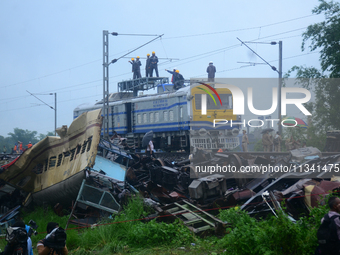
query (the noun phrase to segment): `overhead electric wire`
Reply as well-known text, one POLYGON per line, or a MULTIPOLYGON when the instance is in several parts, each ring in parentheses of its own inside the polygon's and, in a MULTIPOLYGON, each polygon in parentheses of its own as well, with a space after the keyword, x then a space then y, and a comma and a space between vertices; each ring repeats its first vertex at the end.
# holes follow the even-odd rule
POLYGON ((206 33, 196 34, 180 36, 173 37, 163 38, 164 40, 169 39, 185 38, 189 37, 193 37, 211 35, 224 33, 228 33, 241 31, 257 29, 261 29, 262 28, 280 24, 296 20, 301 19, 308 17, 319 15, 320 14, 312 14, 310 15, 309 15, 301 17, 288 20, 274 23, 266 25, 253 27, 249 28, 237 29, 222 31, 206 33))
MULTIPOLYGON (((205 35, 216 34, 220 33, 235 32, 244 30, 248 30, 261 28, 280 24, 292 21, 309 17, 318 15, 320 14, 313 14, 305 16, 304 16, 284 21, 273 23, 266 25, 255 27, 240 29, 224 31, 210 33, 193 35, 182 36, 178 37, 162 38, 163 40, 166 39, 172 39, 176 38, 187 37, 205 35)), ((35 78, 28 80, 8 85, 2 86, 0 88, 4 88, 22 84, 25 83, 41 79, 64 72, 81 67, 95 62, 101 61, 103 59, 99 59, 84 64, 66 69, 50 74, 49 74, 35 78)), ((111 57, 119 54, 124 52, 126 51, 122 51, 122 52, 112 55, 111 56, 111 57)), ((129 34, 118 34, 121 35, 131 35, 129 34)), ((149 35, 152 36, 156 36, 154 35, 149 35)), ((148 35, 146 34, 147 35, 142 35, 144 36, 148 35)), ((280 34, 275 34, 278 35, 280 34)))

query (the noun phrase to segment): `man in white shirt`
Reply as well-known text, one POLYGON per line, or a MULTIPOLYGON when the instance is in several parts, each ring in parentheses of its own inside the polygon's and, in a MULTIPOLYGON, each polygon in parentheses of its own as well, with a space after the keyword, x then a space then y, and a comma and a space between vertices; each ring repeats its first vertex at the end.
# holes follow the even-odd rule
POLYGON ((154 147, 152 140, 150 140, 149 145, 148 143, 146 155, 149 157, 153 157, 153 153, 154 147))

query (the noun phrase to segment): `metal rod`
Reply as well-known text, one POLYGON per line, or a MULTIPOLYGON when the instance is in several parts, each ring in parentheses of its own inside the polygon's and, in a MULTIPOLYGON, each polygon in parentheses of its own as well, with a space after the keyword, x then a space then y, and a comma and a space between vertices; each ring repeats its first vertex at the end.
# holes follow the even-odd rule
POLYGON ((55 97, 55 110, 54 108, 55 112, 55 136, 56 136, 57 122, 57 93, 54 93, 55 97))
POLYGON ((281 111, 281 97, 282 79, 282 41, 279 41, 279 75, 278 92, 278 110, 279 128, 279 133, 282 137, 282 131, 281 118, 282 120, 281 111))

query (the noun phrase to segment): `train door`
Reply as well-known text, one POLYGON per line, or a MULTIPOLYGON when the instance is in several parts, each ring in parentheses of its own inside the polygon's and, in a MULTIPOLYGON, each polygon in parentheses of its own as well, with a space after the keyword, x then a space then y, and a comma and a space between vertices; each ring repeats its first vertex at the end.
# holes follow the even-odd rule
POLYGON ((127 127, 127 133, 131 133, 132 131, 132 103, 126 103, 126 109, 127 123, 126 121, 127 127))

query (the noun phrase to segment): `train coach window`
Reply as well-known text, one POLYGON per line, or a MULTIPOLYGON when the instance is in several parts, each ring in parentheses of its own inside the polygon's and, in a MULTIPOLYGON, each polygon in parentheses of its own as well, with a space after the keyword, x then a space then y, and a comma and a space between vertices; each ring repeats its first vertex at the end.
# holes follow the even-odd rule
POLYGON ((165 111, 163 113, 163 121, 168 121, 168 113, 169 112, 165 111))
POLYGON ((183 107, 180 107, 180 118, 183 118, 183 107))
POLYGON ((142 122, 141 114, 137 114, 137 123, 139 124, 143 123, 142 122))
POLYGON ((172 121, 174 120, 174 115, 172 110, 170 110, 169 113, 169 120, 172 121))
MULTIPOLYGON (((207 94, 207 108, 208 110, 221 109, 232 109, 232 95, 230 94, 220 94, 221 102, 222 100, 222 106, 219 102, 219 100, 215 94, 213 96, 216 102, 216 106, 214 100, 209 96, 207 94)), ((201 102, 202 94, 195 94, 195 106, 196 110, 201 110, 201 102)))
POLYGON ((143 123, 147 123, 147 114, 145 112, 143 115, 143 123))
POLYGON ((155 115, 155 123, 159 122, 159 112, 156 112, 155 115))
POLYGON ((50 158, 49 163, 48 169, 49 167, 49 169, 54 167, 56 164, 56 157, 54 156, 50 158))
POLYGON ((149 119, 150 117, 150 123, 153 123, 154 121, 154 113, 150 113, 149 119))

